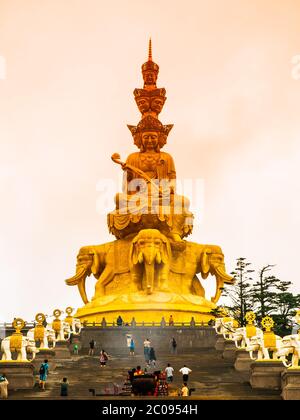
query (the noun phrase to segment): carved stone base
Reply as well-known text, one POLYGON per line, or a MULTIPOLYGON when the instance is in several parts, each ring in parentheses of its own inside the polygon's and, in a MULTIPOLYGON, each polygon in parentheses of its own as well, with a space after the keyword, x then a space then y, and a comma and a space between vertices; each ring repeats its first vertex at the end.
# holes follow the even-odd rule
MULTIPOLYGON (((192 316, 196 322, 202 322, 207 323, 213 319, 210 311, 217 306, 203 297, 191 294, 185 294, 161 292, 155 292, 149 295, 144 292, 137 292, 126 294, 125 292, 121 295, 112 295, 102 296, 96 299, 77 310, 75 317, 80 319, 82 323, 86 322, 91 323, 101 323, 103 316, 109 324, 115 321, 120 315, 124 322, 130 322, 134 316, 136 322, 140 323, 144 322, 149 323, 151 322, 160 323, 163 316, 167 320, 172 315, 175 322, 186 323, 190 323, 192 316)), ((128 289, 130 286, 130 278, 128 273, 123 273, 120 277, 119 283, 128 284, 128 289)))
POLYGON ((300 400, 300 368, 298 369, 286 369, 282 374, 282 398, 285 400, 300 400))
POLYGON ((252 388, 259 389, 271 389, 275 390, 277 389, 281 389, 281 374, 285 369, 281 361, 267 360, 262 360, 260 361, 256 361, 251 364, 251 370, 250 383, 252 388))
POLYGON ((240 372, 249 372, 250 374, 251 363, 252 365, 254 361, 250 358, 249 353, 249 352, 244 349, 237 349, 236 352, 236 358, 234 366, 235 370, 236 370, 240 372))
POLYGON ((70 359, 71 357, 70 351, 69 348, 69 343, 66 341, 61 340, 56 342, 55 351, 55 360, 66 359, 70 359))
POLYGON ((0 363, 0 372, 6 375, 8 382, 9 382, 8 389, 12 390, 23 389, 30 389, 34 387, 35 383, 34 371, 34 367, 32 363, 28 362, 5 361, 0 363))
POLYGON ((218 351, 222 351, 223 353, 225 342, 226 341, 223 336, 223 335, 219 335, 216 342, 215 347, 215 349, 218 351))
POLYGON ((223 359, 231 361, 234 361, 236 357, 236 351, 237 349, 234 341, 232 340, 225 340, 224 345, 224 349, 222 355, 223 359))

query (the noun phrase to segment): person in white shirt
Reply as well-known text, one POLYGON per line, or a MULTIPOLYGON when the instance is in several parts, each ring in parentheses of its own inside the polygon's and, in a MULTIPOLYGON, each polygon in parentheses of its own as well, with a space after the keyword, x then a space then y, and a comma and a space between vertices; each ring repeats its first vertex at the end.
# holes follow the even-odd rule
POLYGON ((165 367, 166 377, 167 383, 171 383, 173 380, 173 373, 174 371, 173 366, 172 368, 168 362, 168 364, 166 368, 165 367))
POLYGON ((183 367, 183 368, 180 369, 179 372, 182 373, 183 377, 183 381, 184 383, 188 381, 189 374, 193 371, 187 367, 186 366, 185 364, 183 367))

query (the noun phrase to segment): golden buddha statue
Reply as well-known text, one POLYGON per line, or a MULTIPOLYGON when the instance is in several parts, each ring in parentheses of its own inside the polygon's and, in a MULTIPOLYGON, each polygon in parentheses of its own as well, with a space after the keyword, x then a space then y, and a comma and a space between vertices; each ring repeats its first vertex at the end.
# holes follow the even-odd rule
POLYGON ((174 162, 171 155, 160 150, 166 143, 168 135, 174 125, 164 125, 158 120, 158 116, 161 111, 166 99, 166 90, 163 88, 157 89, 156 84, 159 67, 152 59, 152 48, 150 39, 148 61, 141 67, 144 81, 144 89, 134 89, 135 100, 142 115, 142 119, 137 126, 128 125, 134 140, 134 144, 141 150, 129 155, 125 163, 121 162, 119 154, 114 154, 111 159, 120 164, 125 172, 123 187, 123 193, 116 196, 116 210, 108 214, 108 230, 118 238, 123 238, 144 228, 156 228, 172 240, 178 242, 191 233, 193 226, 193 216, 189 209, 189 199, 176 195, 176 172, 174 162))
POLYGON ((143 89, 134 89, 134 97, 142 116, 137 126, 128 125, 139 151, 129 155, 125 163, 116 152, 111 159, 121 166, 124 172, 122 192, 115 196, 116 209, 108 214, 108 229, 117 239, 111 242, 100 245, 85 246, 80 249, 77 259, 76 274, 65 282, 70 286, 77 285, 85 306, 79 309, 75 316, 82 321, 99 322, 105 317, 107 322, 115 321, 119 315, 129 323, 133 317, 138 322, 160 322, 162 318, 167 319, 173 314, 175 322, 190 322, 192 316, 196 322, 207 321, 212 318, 211 312, 221 295, 225 283, 233 283, 233 278, 226 273, 223 253, 220 247, 213 245, 203 245, 182 240, 192 232, 193 216, 189 209, 189 199, 176 194, 176 172, 173 159, 170 154, 162 151, 173 125, 163 125, 158 118, 166 99, 166 90, 156 86, 159 67, 152 59, 152 49, 150 40, 149 47, 148 61, 142 65, 144 84, 143 89), (209 302, 205 297, 205 291, 197 274, 206 279, 210 274, 216 278, 216 292, 209 302), (94 297, 89 301, 85 286, 86 278, 92 274, 96 280, 94 297))

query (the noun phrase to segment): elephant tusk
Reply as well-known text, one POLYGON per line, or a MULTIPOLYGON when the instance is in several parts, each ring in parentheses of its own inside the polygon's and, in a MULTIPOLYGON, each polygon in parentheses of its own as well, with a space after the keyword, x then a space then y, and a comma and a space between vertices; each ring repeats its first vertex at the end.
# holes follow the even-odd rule
POLYGON ((141 265, 143 262, 144 258, 142 252, 140 252, 138 256, 138 261, 141 265))
POLYGON ((82 277, 87 275, 88 269, 88 268, 84 266, 82 267, 76 271, 76 274, 72 277, 66 280, 65 279, 66 284, 70 286, 77 285, 79 284, 82 279, 82 277))
POLYGON ((234 277, 231 276, 226 273, 225 269, 226 268, 221 265, 219 265, 215 267, 215 271, 217 275, 221 277, 223 282, 229 284, 233 284, 234 282, 234 277))
POLYGON ((219 265, 214 267, 215 274, 216 280, 216 291, 215 296, 211 298, 212 303, 217 303, 222 293, 222 291, 224 287, 224 283, 231 284, 233 284, 234 278, 226 273, 225 268, 223 265, 219 265))
POLYGON ((80 295, 84 303, 86 304, 89 302, 87 296, 85 288, 85 283, 86 277, 91 274, 89 274, 89 268, 84 266, 83 267, 78 269, 76 273, 73 277, 66 280, 66 284, 70 286, 77 285, 79 290, 80 295))
POLYGON ((156 262, 157 264, 161 264, 162 260, 161 254, 158 250, 156 257, 156 262))

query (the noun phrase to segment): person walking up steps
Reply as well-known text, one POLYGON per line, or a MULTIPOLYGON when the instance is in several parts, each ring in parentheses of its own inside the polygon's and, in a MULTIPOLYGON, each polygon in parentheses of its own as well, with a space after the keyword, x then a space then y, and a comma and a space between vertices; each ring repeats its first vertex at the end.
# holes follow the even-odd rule
POLYGON ((89 351, 88 355, 89 353, 89 356, 93 356, 94 354, 95 348, 95 344, 96 344, 94 340, 92 339, 89 344, 90 348, 89 351))
POLYGON ((149 364, 150 356, 150 351, 151 343, 149 339, 147 338, 146 338, 143 344, 144 344, 144 355, 146 363, 149 364))
POLYGON ((134 356, 135 346, 135 344, 133 338, 131 338, 130 345, 129 350, 130 348, 130 355, 133 356, 134 356))
POLYGON ((183 367, 183 368, 180 369, 179 372, 182 373, 183 377, 183 383, 188 382, 189 374, 193 371, 187 367, 186 366, 185 364, 183 367))
POLYGON ((177 343, 174 337, 173 337, 170 342, 171 352, 173 354, 177 354, 177 343))
POLYGON ((169 362, 166 368, 165 367, 166 377, 167 383, 172 383, 173 381, 173 373, 174 371, 173 366, 172 368, 169 362))
POLYGON ((40 376, 39 385, 42 390, 45 390, 45 386, 48 374, 49 369, 48 360, 44 360, 44 364, 43 362, 40 367, 39 374, 40 376))
POLYGON ((61 390, 60 395, 63 396, 68 396, 68 389, 69 383, 67 379, 67 378, 64 377, 61 383, 61 390))
POLYGON ((155 351, 153 347, 150 347, 149 358, 149 365, 155 367, 156 365, 156 358, 155 351))
POLYGON ((106 363, 108 359, 108 356, 106 352, 102 349, 100 353, 100 366, 101 368, 106 366, 106 363))

